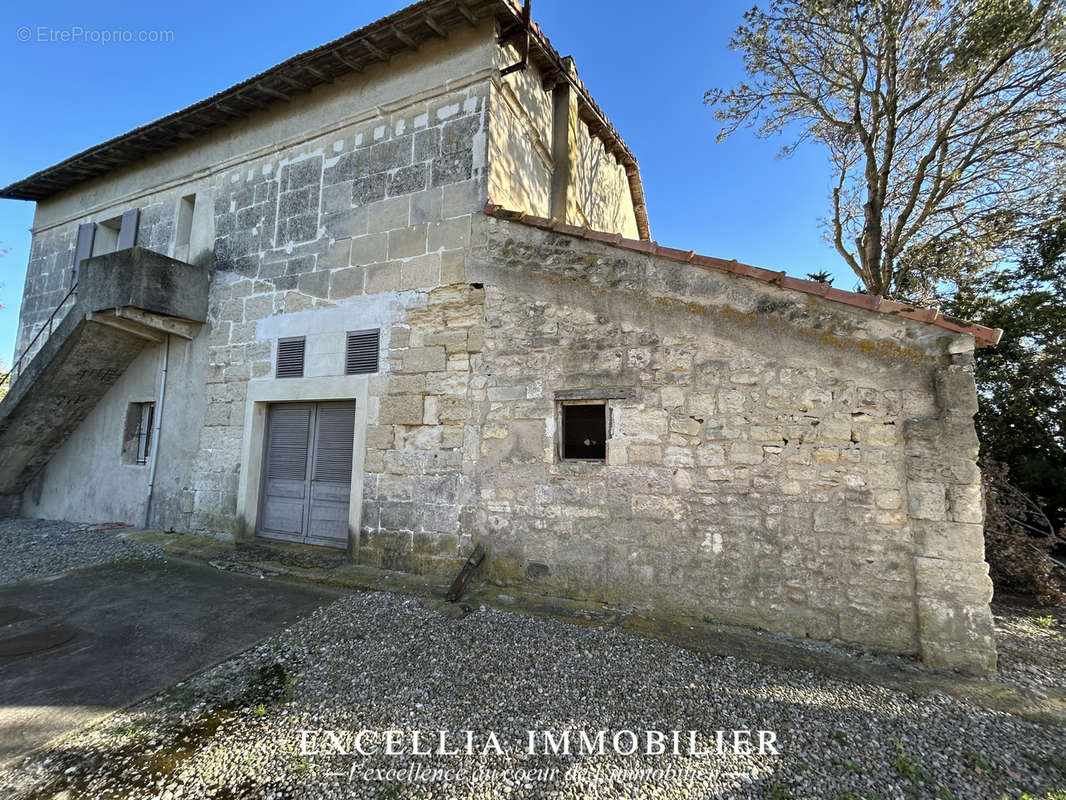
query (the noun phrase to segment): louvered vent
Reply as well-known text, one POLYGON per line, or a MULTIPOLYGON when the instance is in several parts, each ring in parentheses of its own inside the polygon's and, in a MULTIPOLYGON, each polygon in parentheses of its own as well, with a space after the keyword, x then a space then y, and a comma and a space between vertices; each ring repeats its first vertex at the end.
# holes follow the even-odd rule
POLYGON ((304 371, 305 341, 304 337, 279 339, 277 353, 276 378, 303 377, 304 371))
POLYGON ((349 332, 347 336, 346 359, 346 375, 374 373, 378 371, 379 345, 380 333, 378 329, 370 330, 349 332))
POLYGON ((355 404, 350 402, 324 403, 318 406, 317 443, 313 473, 314 480, 347 483, 352 480, 355 404))

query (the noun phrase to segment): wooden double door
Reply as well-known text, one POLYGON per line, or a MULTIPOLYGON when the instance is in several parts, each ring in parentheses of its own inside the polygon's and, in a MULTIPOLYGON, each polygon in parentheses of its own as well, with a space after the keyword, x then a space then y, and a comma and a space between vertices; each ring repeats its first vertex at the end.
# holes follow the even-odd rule
POLYGON ((332 402, 272 404, 268 410, 267 431, 257 534, 267 538, 344 548, 348 547, 350 499, 353 468, 353 448, 355 428, 355 401, 332 402))

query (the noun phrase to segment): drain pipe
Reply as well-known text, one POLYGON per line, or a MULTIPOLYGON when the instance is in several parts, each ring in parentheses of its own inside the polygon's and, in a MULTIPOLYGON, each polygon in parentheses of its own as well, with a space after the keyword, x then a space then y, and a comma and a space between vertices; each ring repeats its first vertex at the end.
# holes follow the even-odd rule
POLYGON ((153 420, 149 478, 143 528, 148 528, 149 524, 157 464, 159 441, 164 406, 168 367, 170 343, 170 335, 166 334, 161 364, 159 393, 153 420))

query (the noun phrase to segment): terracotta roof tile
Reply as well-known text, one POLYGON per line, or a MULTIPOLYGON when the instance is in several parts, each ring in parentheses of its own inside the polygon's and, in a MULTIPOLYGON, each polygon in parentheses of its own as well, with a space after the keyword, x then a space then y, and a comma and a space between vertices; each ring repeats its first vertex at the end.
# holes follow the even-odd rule
POLYGON ((749 265, 662 246, 652 241, 628 239, 616 234, 561 224, 556 220, 533 216, 489 204, 485 208, 485 214, 498 218, 631 250, 656 255, 677 262, 694 265, 698 267, 742 275, 785 288, 876 313, 888 314, 935 325, 952 331, 973 335, 977 347, 998 344, 1003 331, 942 315, 937 308, 921 308, 873 295, 835 289, 828 284, 788 276, 785 272, 773 271, 749 265))

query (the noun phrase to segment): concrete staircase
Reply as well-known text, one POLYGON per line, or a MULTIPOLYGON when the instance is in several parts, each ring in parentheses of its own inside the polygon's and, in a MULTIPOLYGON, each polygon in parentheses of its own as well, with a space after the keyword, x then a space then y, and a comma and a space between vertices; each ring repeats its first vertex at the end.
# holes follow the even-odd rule
POLYGON ((206 319, 210 278, 209 271, 136 246, 128 249, 88 259, 82 263, 73 304, 33 355, 20 366, 18 376, 0 405, 0 516, 17 516, 23 490, 146 346, 164 341, 168 334, 191 338, 206 319))

